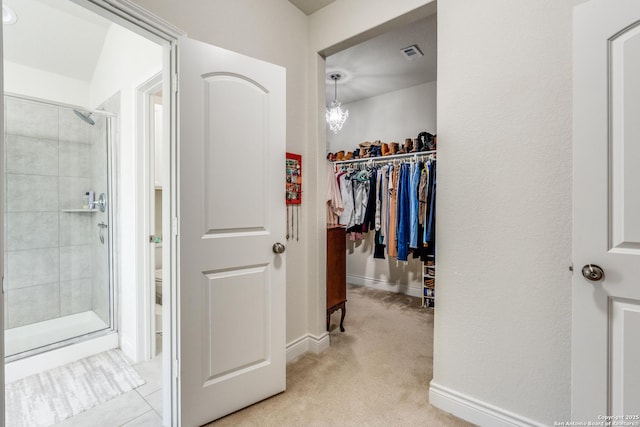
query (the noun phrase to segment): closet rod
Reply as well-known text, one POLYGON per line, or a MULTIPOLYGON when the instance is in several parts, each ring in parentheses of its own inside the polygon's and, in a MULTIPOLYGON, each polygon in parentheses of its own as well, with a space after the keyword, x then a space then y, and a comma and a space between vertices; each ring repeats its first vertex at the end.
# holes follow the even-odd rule
POLYGON ((381 156, 339 161, 333 161, 334 165, 345 164, 359 163, 371 161, 375 163, 382 162, 387 162, 392 161, 398 159, 402 159, 421 156, 436 154, 436 149, 431 151, 426 151, 410 153, 400 154, 385 156, 381 156))

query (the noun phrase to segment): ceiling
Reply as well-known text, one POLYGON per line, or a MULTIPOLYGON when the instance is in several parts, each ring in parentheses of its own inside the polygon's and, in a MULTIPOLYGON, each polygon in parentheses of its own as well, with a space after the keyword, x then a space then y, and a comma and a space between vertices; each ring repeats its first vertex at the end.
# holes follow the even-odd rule
POLYGON ((338 84, 338 100, 344 104, 437 80, 437 19, 435 14, 395 30, 381 35, 325 58, 327 78, 326 95, 327 104, 334 99, 334 83, 328 76, 336 71, 343 75, 338 84), (416 44, 424 56, 411 60, 406 59, 401 49, 416 44))
MULTIPOLYGON (((12 8, 19 18, 14 25, 4 25, 4 58, 8 61, 51 72, 88 82, 92 76, 111 22, 67 0, 4 0, 5 4, 12 8)), ((435 14, 379 36, 325 58, 327 75, 337 71, 344 75, 338 84, 338 100, 347 103, 436 80, 436 54, 437 20, 435 14), (403 56, 401 49, 416 44, 425 56, 410 61, 403 56)), ((306 13, 312 13, 336 0, 289 0, 306 13)), ((327 76, 326 98, 328 104, 334 97, 334 84, 327 76)))
POLYGON ((336 0, 289 0, 289 2, 295 6, 307 15, 310 15, 321 9, 329 4, 333 3, 336 0))
POLYGON ((4 58, 9 61, 35 68, 44 70, 84 81, 90 81, 103 46, 110 22, 94 13, 67 0, 4 0, 3 3, 9 6, 17 15, 17 22, 12 25, 5 25, 3 29, 4 43, 4 58))

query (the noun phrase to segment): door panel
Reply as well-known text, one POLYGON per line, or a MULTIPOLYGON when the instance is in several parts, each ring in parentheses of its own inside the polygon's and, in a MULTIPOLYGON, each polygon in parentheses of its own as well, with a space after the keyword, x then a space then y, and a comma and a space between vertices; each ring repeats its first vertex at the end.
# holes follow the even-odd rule
POLYGON ((610 51, 609 60, 611 100, 610 113, 610 122, 611 166, 609 179, 612 184, 611 191, 611 248, 621 252, 637 253, 640 248, 640 215, 640 193, 636 185, 629 185, 640 181, 640 146, 640 121, 636 115, 640 110, 640 26, 632 26, 626 28, 610 40, 610 51))
POLYGON ((269 265, 215 272, 204 275, 207 282, 203 286, 203 297, 206 326, 203 337, 203 360, 205 364, 205 383, 209 381, 219 381, 228 376, 241 374, 245 371, 258 368, 269 359, 268 339, 269 335, 269 298, 270 292, 269 265), (227 327, 230 323, 234 328, 227 327))
POLYGON ((206 145, 204 156, 208 161, 206 198, 206 224, 207 234, 244 231, 264 231, 268 228, 269 218, 268 194, 263 186, 268 183, 267 178, 268 165, 264 161, 269 150, 268 123, 269 92, 256 82, 238 75, 217 73, 203 77, 205 92, 205 140, 215 140, 221 143, 206 145), (258 179, 255 185, 247 185, 246 178, 258 179), (234 209, 220 209, 220 206, 234 206, 234 209))
POLYGON ((615 1, 593 0, 576 7, 574 17, 574 122, 573 135, 574 211, 573 247, 574 259, 572 324, 572 419, 576 421, 598 420, 599 416, 637 415, 640 390, 640 370, 636 366, 640 351, 640 167, 640 119, 640 38, 640 2, 629 0, 615 1), (601 281, 588 281, 581 272, 584 265, 595 264, 603 268, 605 275, 601 281))
POLYGON ((611 347, 611 414, 640 414, 640 364, 640 342, 637 337, 640 330, 640 304, 636 302, 630 302, 614 299, 611 304, 612 314, 611 347))
POLYGON ((188 39, 181 39, 179 45, 179 206, 180 230, 179 241, 180 287, 179 296, 181 425, 186 426, 200 425, 283 391, 285 386, 285 259, 272 251, 273 243, 283 240, 285 207, 283 202, 285 146, 285 74, 283 68, 188 39))

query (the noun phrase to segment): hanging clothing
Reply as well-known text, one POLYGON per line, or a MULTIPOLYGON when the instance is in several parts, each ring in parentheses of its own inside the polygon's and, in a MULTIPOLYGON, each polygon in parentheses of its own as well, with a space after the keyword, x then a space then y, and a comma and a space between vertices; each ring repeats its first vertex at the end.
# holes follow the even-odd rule
POLYGON ((435 226, 436 194, 436 168, 432 166, 431 170, 430 183, 431 183, 430 188, 428 199, 429 199, 429 210, 427 224, 425 228, 424 241, 432 244, 435 240, 435 226))
POLYGON ((398 167, 393 167, 390 173, 389 188, 390 199, 389 216, 389 226, 387 244, 387 255, 391 257, 397 257, 397 242, 396 238, 397 222, 397 200, 398 192, 397 194, 399 169, 398 167))
POLYGON ((332 163, 328 162, 327 165, 327 186, 326 188, 327 192, 326 205, 327 225, 337 225, 339 221, 339 216, 344 212, 343 200, 341 196, 337 178, 334 172, 332 163))
POLYGON ((369 174, 360 172, 353 177, 352 178, 352 183, 354 206, 354 212, 353 221, 347 225, 347 229, 356 225, 364 224, 369 194, 369 174))
POLYGON ((342 201, 342 213, 338 220, 340 224, 347 226, 348 238, 352 240, 360 240, 369 231, 373 232, 373 258, 384 259, 385 255, 395 258, 399 261, 408 261, 409 256, 426 261, 428 256, 435 256, 436 163, 436 159, 430 158, 424 162, 410 161, 376 167, 360 165, 356 170, 352 165, 347 168, 348 172, 342 171, 334 175, 335 184, 328 177, 327 188, 327 199, 328 209, 339 206, 339 202, 331 200, 338 192, 342 201), (333 186, 337 183, 338 191, 333 186))
POLYGON ((377 192, 377 169, 373 168, 375 169, 370 170, 369 181, 368 195, 363 224, 362 231, 366 232, 370 230, 374 231, 375 229, 376 198, 377 192))
POLYGON ((381 210, 381 224, 382 244, 386 246, 387 244, 388 229, 389 223, 389 172, 392 167, 390 166, 385 166, 380 170, 382 171, 381 186, 380 190, 381 210))
POLYGON ((338 181, 340 189, 340 193, 342 198, 343 204, 343 212, 339 218, 339 224, 346 225, 348 228, 348 224, 353 224, 354 210, 354 203, 352 185, 352 181, 348 179, 346 172, 339 175, 338 181))
POLYGON ((425 162, 421 168, 421 172, 418 193, 419 209, 418 213, 419 225, 424 227, 425 222, 426 224, 427 200, 428 172, 428 169, 430 162, 425 162))
POLYGON ((409 214, 410 218, 410 230, 409 247, 412 249, 418 249, 418 237, 419 215, 419 203, 418 188, 420 180, 420 175, 422 167, 422 163, 411 163, 411 171, 409 187, 409 196, 410 210, 409 214))
POLYGON ((408 259, 409 242, 410 234, 410 199, 409 195, 410 191, 410 185, 411 165, 405 163, 400 168, 398 196, 398 220, 397 241, 398 253, 397 257, 399 261, 407 261, 408 259))

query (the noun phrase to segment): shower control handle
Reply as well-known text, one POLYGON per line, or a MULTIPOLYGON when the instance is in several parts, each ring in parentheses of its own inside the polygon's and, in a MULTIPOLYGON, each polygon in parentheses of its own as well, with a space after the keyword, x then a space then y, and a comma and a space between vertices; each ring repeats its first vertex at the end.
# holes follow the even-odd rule
POLYGON ((101 193, 98 198, 94 200, 92 208, 96 208, 100 210, 100 212, 105 212, 107 202, 105 193, 101 193))

